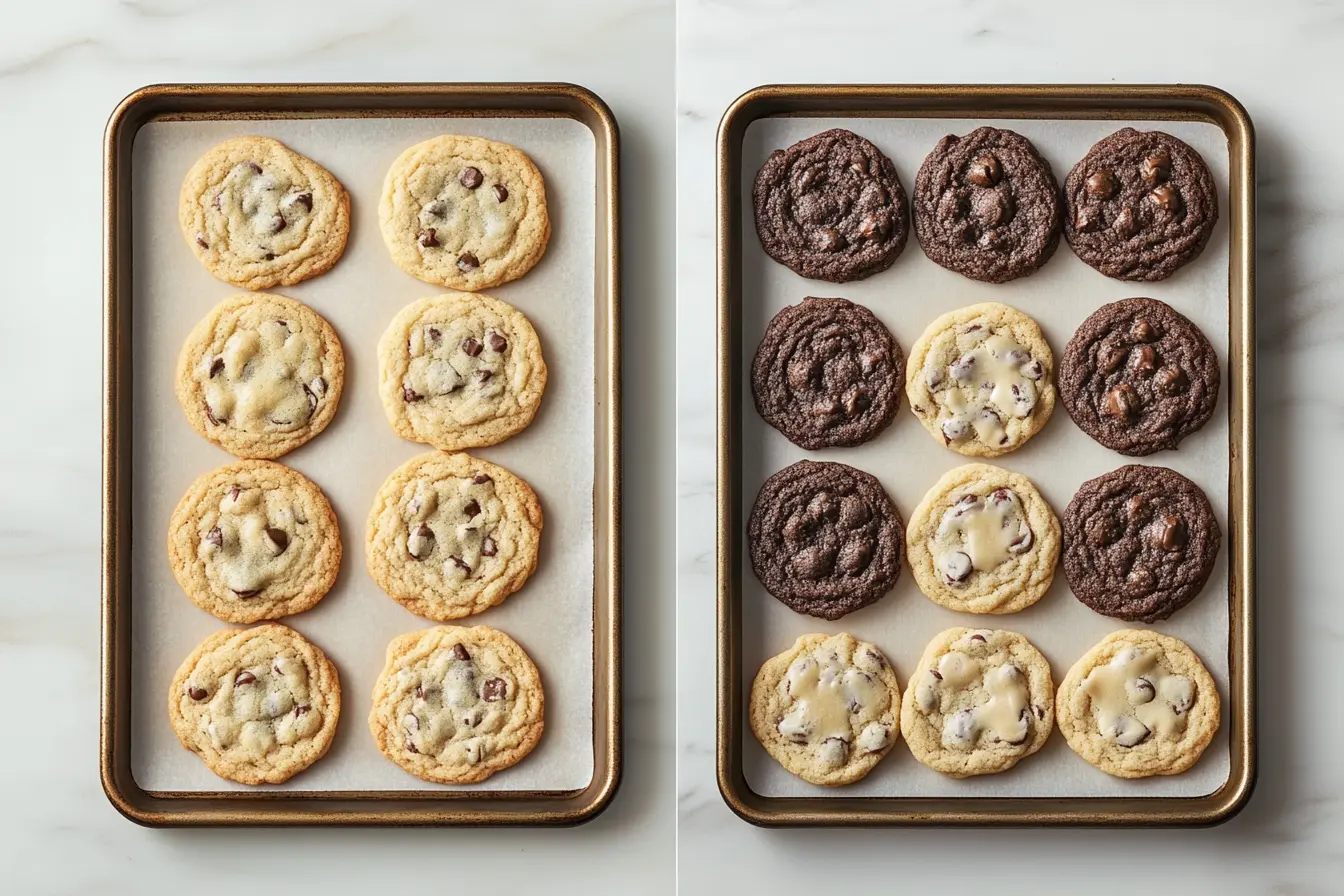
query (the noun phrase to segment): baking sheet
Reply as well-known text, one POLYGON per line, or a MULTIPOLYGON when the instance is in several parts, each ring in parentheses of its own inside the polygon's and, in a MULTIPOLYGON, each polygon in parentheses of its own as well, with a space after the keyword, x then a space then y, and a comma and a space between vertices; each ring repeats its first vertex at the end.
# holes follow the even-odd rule
MULTIPOLYGON (((837 461, 868 471, 880 480, 906 521, 927 490, 949 469, 981 459, 964 457, 939 445, 919 423, 904 398, 892 426, 866 445, 809 452, 797 447, 759 418, 751 396, 750 363, 768 322, 776 312, 809 296, 840 296, 867 306, 888 327, 905 354, 937 315, 978 302, 996 301, 1021 309, 1041 325, 1057 363, 1077 325, 1102 304, 1133 296, 1149 296, 1169 303, 1203 329, 1217 352, 1221 370, 1220 400, 1212 421, 1173 451, 1129 459, 1099 445, 1077 428, 1059 403, 1049 424, 1022 448, 988 462, 1029 476, 1060 518, 1080 483, 1131 462, 1173 467, 1206 491, 1224 534, 1217 565, 1203 593, 1169 620, 1150 627, 1189 642, 1212 673, 1222 697, 1221 729, 1196 766, 1181 775, 1125 781, 1102 773, 1074 754, 1056 730, 1042 750, 1005 773, 956 780, 927 769, 899 742, 863 781, 839 789, 811 785, 787 772, 749 735, 744 736, 743 773, 751 789, 762 796, 1003 797, 1205 797, 1229 778, 1228 474, 1229 470, 1228 387, 1229 153, 1225 134, 1216 125, 1190 122, 912 119, 879 117, 779 118, 756 120, 745 132, 742 148, 742 368, 738 371, 743 422, 741 438, 742 486, 738 519, 745 524, 760 486, 769 475, 801 459, 837 461), (1076 258, 1063 239, 1055 255, 1034 275, 1005 284, 981 284, 937 266, 924 255, 914 234, 892 268, 858 283, 832 284, 803 278, 765 256, 755 231, 750 194, 756 173, 771 152, 831 127, 844 127, 872 140, 894 163, 909 195, 921 161, 944 134, 964 134, 985 124, 1011 129, 1031 139, 1061 182, 1094 142, 1125 126, 1167 131, 1191 144, 1206 159, 1217 185, 1221 216, 1209 244, 1198 259, 1162 283, 1125 283, 1105 277, 1076 258)), ((1111 630, 1146 627, 1099 616, 1072 597, 1060 565, 1046 597, 1021 613, 997 616, 956 613, 933 604, 919 590, 906 564, 894 589, 876 603, 832 622, 795 613, 764 591, 745 558, 741 564, 744 733, 748 731, 747 696, 758 667, 806 632, 846 632, 879 645, 894 664, 902 690, 930 638, 952 626, 1003 628, 1024 633, 1050 661, 1056 687, 1072 664, 1111 630)))
POLYGON ((166 719, 167 690, 176 667, 203 637, 226 624, 197 608, 175 584, 164 545, 170 513, 194 477, 234 459, 190 429, 173 392, 177 352, 192 326, 218 302, 243 290, 213 278, 190 253, 177 224, 178 189, 190 164, 217 142, 243 133, 273 136, 332 171, 351 194, 352 233, 343 257, 330 272, 298 285, 270 290, 305 302, 330 321, 342 340, 347 367, 340 410, 323 434, 277 461, 295 468, 322 488, 338 515, 345 554, 336 586, 313 610, 280 620, 316 642, 338 667, 343 694, 341 721, 328 756, 275 790, 578 790, 588 785, 594 775, 593 700, 595 149, 593 134, 579 121, 560 118, 346 118, 298 120, 152 122, 136 136, 133 161, 134 337, 131 770, 141 788, 159 791, 259 790, 219 779, 179 744, 166 719), (445 133, 478 135, 514 144, 529 154, 544 175, 553 233, 544 259, 522 279, 485 291, 527 313, 541 338, 550 378, 540 410, 529 429, 499 445, 469 452, 504 466, 528 481, 540 497, 545 519, 538 569, 529 582, 500 606, 456 623, 497 627, 519 641, 541 671, 546 701, 546 732, 535 751, 516 766, 469 787, 431 784, 409 775, 379 753, 367 728, 372 689, 388 642, 400 633, 434 625, 399 606, 374 583, 364 568, 364 527, 376 490, 397 465, 430 447, 399 439, 387 423, 377 392, 376 342, 395 313, 413 300, 446 291, 403 274, 391 261, 378 229, 377 204, 385 172, 398 154, 413 143, 445 133))

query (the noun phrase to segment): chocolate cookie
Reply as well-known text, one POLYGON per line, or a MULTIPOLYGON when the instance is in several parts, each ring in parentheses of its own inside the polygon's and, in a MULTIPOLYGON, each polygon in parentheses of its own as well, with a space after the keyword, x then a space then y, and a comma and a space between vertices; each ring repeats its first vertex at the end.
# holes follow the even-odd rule
POLYGON ((1033 273, 1049 259, 1058 245, 1061 214, 1057 183, 1048 163, 1028 140, 1015 132, 984 126, 962 137, 946 135, 925 159, 916 176, 913 205, 914 225, 922 250, 935 263, 975 280, 1000 284, 1033 273))
POLYGON ((752 370, 752 386, 756 407, 763 419, 801 448, 850 447, 869 441, 889 425, 899 406, 904 373, 904 355, 888 330, 867 308, 842 298, 810 298, 780 311, 771 321, 755 354, 752 370))
POLYGON ((1068 343, 1058 370, 1058 390, 1070 416, 1082 430, 1103 445, 1128 456, 1145 456, 1163 449, 1175 449, 1180 441, 1206 424, 1214 412, 1219 390, 1219 366, 1213 347, 1196 325, 1165 303, 1149 298, 1130 298, 1103 306, 1085 320, 1068 343))
POLYGON ((832 129, 774 152, 758 172, 753 190, 756 228, 766 254, 804 277, 841 283, 865 278, 890 267, 903 250, 908 234, 906 195, 892 162, 873 143, 845 129, 832 129))
POLYGON ((754 573, 770 593, 794 611, 833 620, 875 602, 891 589, 899 576, 903 551, 903 525, 900 515, 875 476, 843 464, 802 460, 776 473, 761 486, 747 528, 754 573))
POLYGON ((1064 185, 1067 208, 1064 233, 1077 257, 1109 277, 1124 280, 1159 281, 1167 278, 1200 254, 1207 243, 1218 219, 1217 193, 1211 173, 1199 154, 1183 141, 1160 131, 1140 132, 1127 127, 1098 142, 1071 170, 1064 185))
POLYGON ((1206 585, 1219 550, 1221 531, 1205 493, 1194 483, 1169 468, 1129 465, 1083 483, 1067 507, 1063 522, 1064 570, 1075 597, 1098 613, 1118 619, 1151 623, 1165 619, 1191 601, 1206 585))

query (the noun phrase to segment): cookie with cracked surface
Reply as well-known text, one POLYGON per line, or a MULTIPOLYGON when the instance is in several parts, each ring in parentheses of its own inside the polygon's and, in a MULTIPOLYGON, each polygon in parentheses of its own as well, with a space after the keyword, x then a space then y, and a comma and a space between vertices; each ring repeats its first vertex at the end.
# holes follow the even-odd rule
POLYGON ((747 528, 754 574, 771 594, 795 612, 833 620, 877 601, 893 587, 900 574, 903 549, 903 524, 899 513, 878 480, 868 473, 840 463, 801 461, 775 473, 760 487, 747 528))
POLYGON ((381 233, 394 262, 405 272, 425 282, 472 292, 509 282, 526 274, 543 256, 551 234, 543 177, 531 159, 515 146, 478 137, 447 135, 426 140, 407 149, 394 161, 386 176, 379 208, 381 233))
POLYGON ((947 313, 932 322, 912 348, 906 371, 906 392, 912 409, 929 433, 952 450, 966 456, 995 457, 1017 449, 1045 426, 1054 410, 1053 355, 1037 323, 1022 312, 1000 303, 982 303, 947 313))
POLYGON ((904 378, 904 355, 886 327, 869 309, 844 299, 808 297, 799 304, 787 307, 773 317, 755 354, 752 369, 752 388, 756 406, 763 419, 800 447, 812 450, 828 447, 851 447, 871 440, 890 424, 899 406, 904 378))
POLYGON ((267 459, 283 456, 321 433, 334 417, 343 391, 345 363, 342 346, 330 323, 303 303, 276 294, 243 294, 224 300, 192 329, 179 355, 175 385, 176 395, 190 424, 201 435, 237 457, 267 459))
POLYGON ((1174 136, 1158 131, 1142 132, 1127 127, 1097 142, 1069 173, 1065 185, 1065 235, 1078 258, 1109 277, 1133 281, 1165 280, 1204 251, 1218 219, 1218 201, 1214 180, 1205 162, 1193 148, 1174 136))
POLYGON ((337 670, 321 649, 285 625, 268 624, 245 629, 228 629, 215 632, 202 641, 178 669, 168 692, 168 709, 171 726, 184 747, 194 753, 219 777, 250 785, 282 783, 322 758, 332 743, 341 708, 341 690, 337 670))
POLYGON ((933 637, 908 681, 900 712, 901 731, 916 758, 928 767, 954 778, 1004 772, 1040 749, 1049 738, 1054 722, 1054 687, 1048 660, 1023 636, 1011 631, 962 628, 951 628, 933 637))
POLYGON ((1181 440, 1203 427, 1211 419, 1217 403, 1220 381, 1219 363, 1211 343, 1196 325, 1164 302, 1147 298, 1129 298, 1100 307, 1080 325, 1065 349, 1059 368, 1059 388, 1066 411, 1079 427, 1099 443, 1127 456, 1145 456, 1164 449, 1175 449, 1181 440))
POLYGON ((1059 555, 1061 530, 1056 516, 1029 478, 993 465, 978 463, 960 466, 948 472, 930 489, 912 515, 905 536, 911 570, 922 592, 940 606, 959 612, 1004 614, 1018 612, 1040 600, 1050 587, 1059 555))
POLYGON ((912 207, 916 235, 925 254, 938 265, 980 282, 1002 283, 1034 273, 1056 252, 1061 230, 1061 210, 1057 182, 1049 165, 1028 139, 1010 130, 981 127, 964 136, 945 135, 923 161, 916 177, 912 207))
POLYGON ((905 247, 908 234, 907 196, 892 162, 870 141, 845 129, 831 129, 772 153, 756 175, 753 190, 756 230, 767 255, 806 278, 841 283, 863 279, 890 267, 905 247))
POLYGON ((381 752, 406 771, 426 781, 449 784, 474 784, 518 763, 532 751, 544 731, 544 698, 539 671, 520 645, 503 632, 484 626, 468 627, 442 626, 396 636, 388 646, 385 666, 375 684, 368 726, 381 752))
POLYGON ((350 201, 348 193, 330 172, 276 140, 258 136, 242 136, 217 144, 193 165, 182 184, 179 201, 179 222, 189 247, 212 275, 229 283, 256 290, 295 284, 328 271, 343 254, 350 228, 350 201))
POLYGON ((389 423, 400 436, 448 451, 497 444, 529 426, 540 404, 547 380, 547 369, 537 334, 528 320, 519 310, 497 299, 480 294, 452 293, 415 301, 396 315, 381 339, 378 350, 380 394, 389 423))
POLYGON ((194 481, 171 515, 167 543, 170 565, 179 584, 196 605, 225 622, 248 623, 301 613, 318 603, 334 584, 343 555, 337 520, 325 496, 314 483, 288 467, 268 461, 242 460, 207 473, 194 481))
POLYGON ((1198 485, 1176 472, 1162 467, 1129 465, 1083 483, 1068 505, 1063 521, 1064 573, 1075 596, 1092 610, 1115 619, 1153 623, 1167 618, 1194 599, 1206 585, 1221 545, 1221 531, 1209 499, 1198 485))
POLYGON ((1113 631, 1074 664, 1060 686, 1056 703, 1058 726, 1074 752, 1105 773, 1124 779, 1183 773, 1197 761, 1220 727, 1220 700, 1214 680, 1195 652, 1179 639, 1149 630, 1113 631))
POLYGON ((845 633, 833 635, 811 634, 800 636, 790 648, 765 662, 754 679, 749 704, 751 730, 767 752, 789 772, 813 784, 832 786, 854 783, 864 777, 893 747, 899 736, 897 713, 901 696, 895 670, 877 647, 845 633))
POLYGON ((478 613, 500 603, 522 586, 536 568, 543 518, 538 498, 526 482, 502 467, 463 453, 432 451, 410 459, 391 474, 377 493, 367 526, 366 556, 369 573, 385 592, 412 612, 435 621, 447 621, 478 613))

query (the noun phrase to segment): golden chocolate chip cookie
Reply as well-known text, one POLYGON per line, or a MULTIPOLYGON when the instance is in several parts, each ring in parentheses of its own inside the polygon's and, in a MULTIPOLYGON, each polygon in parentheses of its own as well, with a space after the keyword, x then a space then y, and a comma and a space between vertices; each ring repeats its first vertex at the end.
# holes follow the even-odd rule
POLYGON ((386 664, 375 685, 368 726, 381 752, 403 769, 424 780, 450 784, 474 784, 518 763, 535 748, 544 731, 544 698, 539 671, 523 649, 507 634, 485 626, 467 627, 442 626, 400 635, 388 645, 386 664))
POLYGON ((179 667, 168 693, 168 711, 173 730, 185 748, 197 754, 215 775, 244 784, 282 783, 320 759, 330 748, 340 714, 341 692, 337 671, 322 650, 285 625, 268 624, 246 629, 225 629, 208 636, 179 667))
POLYGON ((224 141, 207 152, 188 172, 180 190, 179 219, 185 239, 203 265, 217 278, 250 290, 298 283, 329 270, 343 254, 350 228, 349 194, 329 171, 274 139, 257 136, 243 136, 224 141))
POLYGON ((225 622, 248 623, 300 613, 314 606, 333 586, 341 563, 342 549, 337 520, 325 496, 316 485, 293 469, 268 461, 242 460, 207 473, 194 481, 170 518, 167 544, 170 563, 179 585, 198 606, 225 622))
POLYGON ((396 265, 419 280, 460 290, 475 291, 512 281, 526 274, 541 258, 551 235, 543 178, 530 158, 514 146, 477 137, 445 135, 413 145, 396 159, 386 175, 379 211, 382 235, 396 265))

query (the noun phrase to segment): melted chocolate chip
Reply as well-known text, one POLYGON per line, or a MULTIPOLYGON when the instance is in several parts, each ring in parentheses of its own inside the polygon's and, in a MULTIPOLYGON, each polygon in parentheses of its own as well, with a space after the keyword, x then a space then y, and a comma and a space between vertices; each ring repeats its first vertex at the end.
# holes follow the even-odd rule
POLYGON ((287 548, 289 543, 289 534, 280 528, 268 527, 265 531, 267 536, 278 548, 282 554, 287 548))
POLYGON ((473 190, 477 189, 483 182, 483 176, 479 169, 475 167, 467 167, 462 172, 459 178, 459 182, 468 189, 473 190))
POLYGON ((197 687, 189 687, 187 692, 189 697, 193 700, 198 702, 206 699, 208 695, 207 691, 205 689, 197 687))
POLYGON ((470 357, 478 357, 483 349, 482 343, 472 337, 467 337, 461 344, 461 348, 464 353, 470 357))
POLYGON ((235 678, 234 683, 235 687, 241 686, 255 682, 256 678, 254 674, 246 670, 239 673, 235 678))
POLYGON ((440 245, 436 235, 436 228, 427 228, 420 231, 416 239, 420 245, 427 248, 436 247, 440 245))
POLYGON ((479 503, 474 499, 464 506, 463 511, 467 518, 471 519, 480 513, 481 509, 479 503))
POLYGON ((495 184, 492 189, 498 202, 502 203, 507 199, 509 194, 507 188, 500 184, 495 184))
POLYGON ((470 659, 470 655, 465 645, 459 642, 459 643, 453 645, 451 650, 453 657, 460 661, 466 661, 470 659))
POLYGON ((405 402, 412 403, 423 400, 424 396, 423 396, 416 392, 409 386, 403 386, 403 397, 405 402))
POLYGON ((225 363, 223 357, 217 357, 211 364, 209 371, 209 377, 213 378, 225 369, 225 363))
POLYGON ((457 265, 458 269, 465 273, 479 268, 479 262, 476 256, 469 252, 465 252, 458 256, 457 265))
POLYGON ((487 702, 497 702, 504 699, 507 694, 507 683, 504 679, 496 677, 486 681, 483 687, 482 694, 483 700, 487 702))

